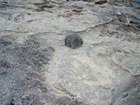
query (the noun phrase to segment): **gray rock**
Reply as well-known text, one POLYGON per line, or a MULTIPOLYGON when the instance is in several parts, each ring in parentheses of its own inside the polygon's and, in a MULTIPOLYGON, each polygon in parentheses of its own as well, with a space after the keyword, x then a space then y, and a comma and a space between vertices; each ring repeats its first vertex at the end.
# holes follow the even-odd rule
POLYGON ((75 49, 81 46, 82 46, 83 42, 81 38, 77 35, 70 35, 66 37, 65 40, 65 46, 69 47, 73 49, 75 49))
MULTIPOLYGON (((15 44, 10 43, 12 42, 6 41, 1 39, 0 47, 6 49, 1 50, 0 55, 0 66, 1 70, 0 77, 0 85, 2 86, 0 89, 1 89, 0 102, 1 105, 27 105, 31 104, 36 105, 43 105, 50 102, 53 104, 57 103, 66 103, 66 102, 69 103, 68 105, 72 103, 75 105, 71 98, 65 96, 64 99, 63 98, 63 97, 60 99, 65 100, 66 97, 67 101, 65 102, 61 102, 59 98, 57 99, 58 96, 55 96, 47 91, 50 89, 44 83, 43 85, 43 81, 45 81, 45 79, 42 74, 45 73, 45 69, 43 67, 46 65, 48 65, 53 55, 54 51, 55 50, 51 47, 44 49, 40 49, 40 44, 34 41, 30 41, 24 46, 25 45, 20 46, 15 44), (45 102, 41 101, 47 98, 45 102), (3 73, 2 71, 3 68, 3 73)), ((67 105, 65 104, 63 104, 63 105, 67 105)))
POLYGON ((66 0, 30 0, 26 1, 20 0, 0 0, 0 78, 0 105, 75 105, 139 105, 140 83, 140 43, 139 13, 140 15, 139 7, 139 3, 130 0, 116 0, 118 1, 110 0, 86 0, 90 2, 76 1, 67 2, 66 0), (70 48, 75 48, 74 50, 70 48), (64 39, 68 38, 68 40, 64 39))

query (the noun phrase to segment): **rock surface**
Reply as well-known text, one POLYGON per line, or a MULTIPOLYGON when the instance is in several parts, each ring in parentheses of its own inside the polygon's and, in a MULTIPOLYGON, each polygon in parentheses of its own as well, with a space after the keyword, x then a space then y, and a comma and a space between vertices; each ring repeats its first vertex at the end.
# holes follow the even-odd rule
POLYGON ((139 2, 128 0, 86 0, 89 2, 71 0, 68 2, 65 0, 30 0, 26 1, 20 0, 0 0, 0 74, 0 105, 140 105, 140 6, 139 2), (82 38, 83 42, 82 46, 76 49, 72 49, 65 46, 65 38, 69 35, 77 35, 82 38))

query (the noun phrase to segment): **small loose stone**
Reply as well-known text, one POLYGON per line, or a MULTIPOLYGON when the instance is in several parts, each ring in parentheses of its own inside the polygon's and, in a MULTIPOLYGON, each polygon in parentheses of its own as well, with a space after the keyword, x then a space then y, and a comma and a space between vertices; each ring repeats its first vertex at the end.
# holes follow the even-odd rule
POLYGON ((65 46, 69 47, 73 49, 79 48, 81 45, 82 47, 83 41, 78 35, 70 35, 66 37, 65 40, 65 46))

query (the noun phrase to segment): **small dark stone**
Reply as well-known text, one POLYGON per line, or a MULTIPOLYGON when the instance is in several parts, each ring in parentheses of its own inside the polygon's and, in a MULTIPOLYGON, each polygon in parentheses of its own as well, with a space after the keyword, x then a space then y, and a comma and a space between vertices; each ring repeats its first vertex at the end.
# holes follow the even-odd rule
POLYGON ((82 47, 83 41, 78 35, 70 35, 66 37, 65 40, 65 46, 69 47, 73 49, 79 48, 81 45, 82 47))
POLYGON ((101 5, 107 3, 107 0, 103 0, 105 1, 98 1, 94 3, 97 4, 101 5))

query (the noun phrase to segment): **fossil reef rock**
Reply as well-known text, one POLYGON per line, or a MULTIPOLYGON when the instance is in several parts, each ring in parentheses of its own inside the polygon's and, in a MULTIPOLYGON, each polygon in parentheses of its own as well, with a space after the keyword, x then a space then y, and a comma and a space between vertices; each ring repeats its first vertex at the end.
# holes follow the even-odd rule
POLYGON ((136 0, 71 0, 6 0, 0 0, 0 105, 140 105, 140 2, 136 0))

